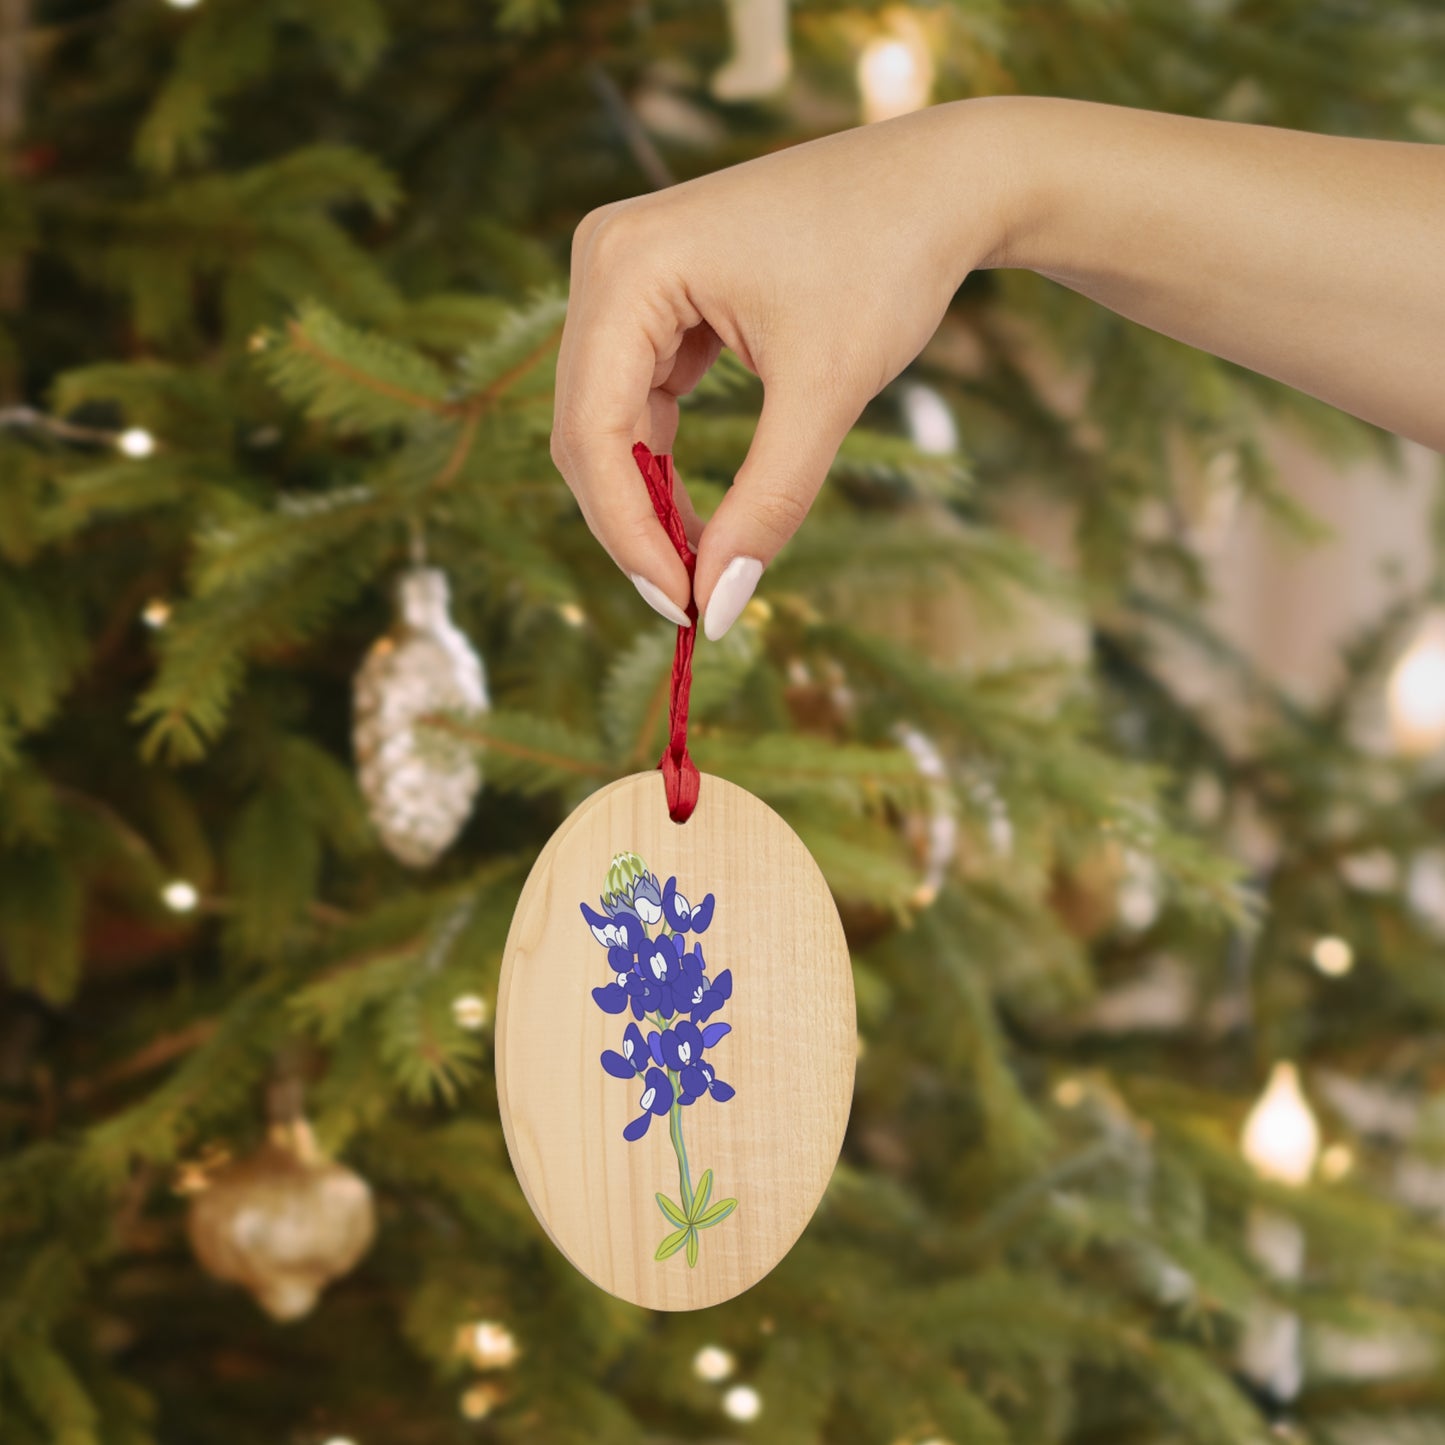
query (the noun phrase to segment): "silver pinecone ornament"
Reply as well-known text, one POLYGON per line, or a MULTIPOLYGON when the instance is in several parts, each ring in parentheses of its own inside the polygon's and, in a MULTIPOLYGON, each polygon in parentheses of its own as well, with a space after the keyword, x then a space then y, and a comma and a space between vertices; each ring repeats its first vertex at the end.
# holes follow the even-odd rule
POLYGON ((447 577, 437 568, 416 565, 402 574, 397 585, 398 619, 389 633, 373 644, 356 676, 354 686, 354 741, 360 785, 371 818, 386 849, 403 864, 419 868, 430 866, 455 838, 468 817, 483 778, 473 750, 437 729, 418 729, 418 719, 445 711, 480 716, 489 706, 484 667, 476 651, 450 618, 447 577))

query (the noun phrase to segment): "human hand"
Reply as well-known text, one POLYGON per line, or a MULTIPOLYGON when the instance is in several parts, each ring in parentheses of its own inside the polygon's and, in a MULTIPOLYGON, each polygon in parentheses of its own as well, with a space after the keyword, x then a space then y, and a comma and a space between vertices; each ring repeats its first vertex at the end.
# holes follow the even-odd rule
POLYGON ((662 191, 602 208, 585 217, 573 241, 571 297, 558 362, 552 453, 594 534, 655 610, 684 626, 688 576, 655 516, 630 452, 637 438, 659 453, 672 450, 678 424, 678 398, 693 389, 726 344, 763 382, 765 400, 752 444, 730 490, 704 529, 685 494, 677 498, 698 556, 693 586, 706 637, 724 635, 750 597, 763 570, 802 522, 845 435, 868 401, 919 354, 968 271, 986 264, 1003 237, 1005 180, 990 102, 969 101, 826 137, 662 191))

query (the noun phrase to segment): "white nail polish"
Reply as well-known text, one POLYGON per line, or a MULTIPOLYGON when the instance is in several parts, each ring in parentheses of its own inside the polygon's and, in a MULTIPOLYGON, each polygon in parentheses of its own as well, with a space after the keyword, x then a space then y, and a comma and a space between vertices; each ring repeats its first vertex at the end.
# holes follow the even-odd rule
POLYGON ((686 613, 675 604, 664 592, 648 579, 639 574, 629 574, 630 578, 640 595, 653 609, 667 620, 677 626, 686 627, 691 625, 686 613))
POLYGON ((717 641, 727 633, 752 596, 763 570, 763 562, 753 557, 737 556, 730 561, 718 579, 708 603, 704 619, 704 634, 711 641, 717 641))

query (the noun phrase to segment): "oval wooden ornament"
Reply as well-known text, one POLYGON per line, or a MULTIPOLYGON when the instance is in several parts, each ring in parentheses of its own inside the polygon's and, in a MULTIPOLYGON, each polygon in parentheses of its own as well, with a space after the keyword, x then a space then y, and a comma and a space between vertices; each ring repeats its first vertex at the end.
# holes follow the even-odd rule
POLYGON ((784 821, 751 794, 716 776, 704 775, 697 808, 684 825, 669 819, 662 774, 653 771, 616 781, 588 798, 549 840, 524 886, 507 940, 499 983, 496 1064, 501 1117, 511 1160, 530 1205, 554 1243, 583 1274, 614 1295, 646 1307, 679 1311, 713 1305, 742 1292, 768 1273, 796 1241, 818 1205, 837 1159, 850 1109, 856 1053, 856 1018, 851 969, 843 930, 826 883, 806 848, 784 821))

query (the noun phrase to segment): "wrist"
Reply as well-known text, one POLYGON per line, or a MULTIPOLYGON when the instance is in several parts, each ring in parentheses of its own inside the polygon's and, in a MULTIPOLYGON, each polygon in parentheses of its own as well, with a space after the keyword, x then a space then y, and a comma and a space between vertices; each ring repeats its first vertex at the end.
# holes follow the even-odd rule
POLYGON ((962 188, 959 224, 967 269, 1046 269, 1050 253, 1057 158, 1066 143, 1070 120, 1066 110, 1074 109, 1075 102, 1028 96, 980 97, 953 103, 962 130, 958 144, 977 174, 962 188))

